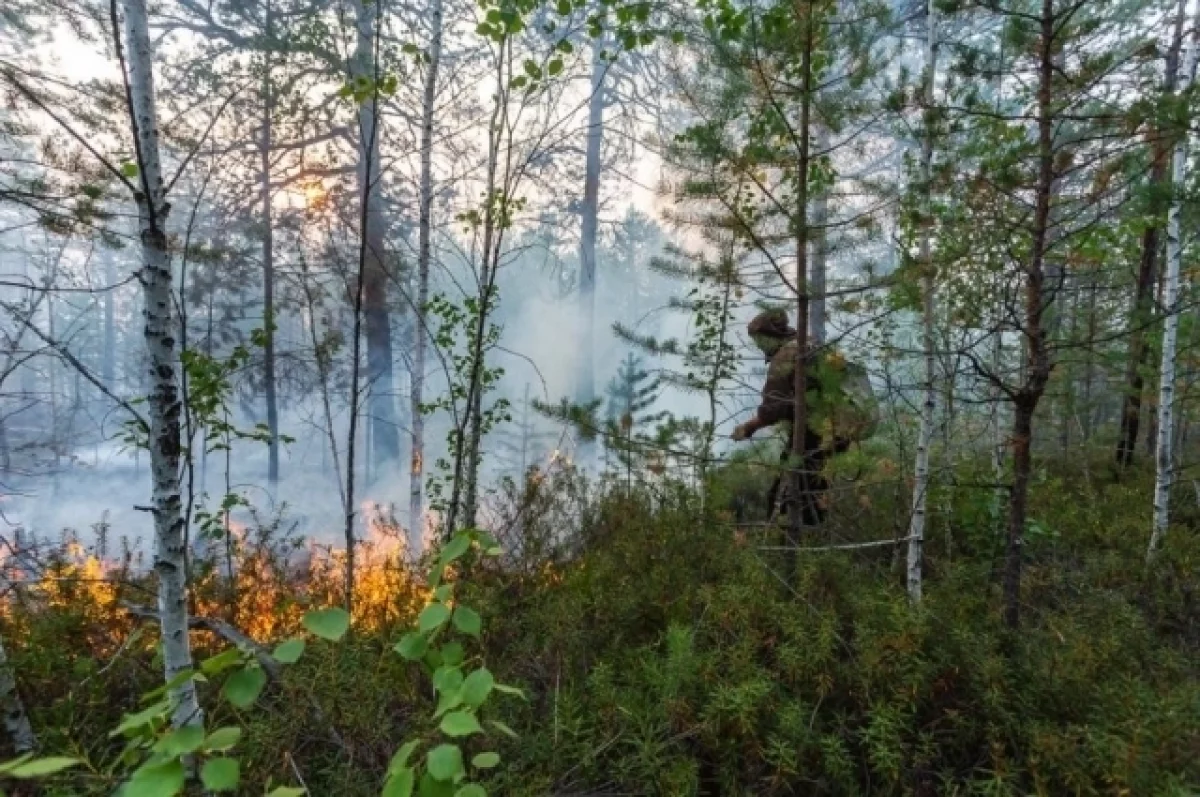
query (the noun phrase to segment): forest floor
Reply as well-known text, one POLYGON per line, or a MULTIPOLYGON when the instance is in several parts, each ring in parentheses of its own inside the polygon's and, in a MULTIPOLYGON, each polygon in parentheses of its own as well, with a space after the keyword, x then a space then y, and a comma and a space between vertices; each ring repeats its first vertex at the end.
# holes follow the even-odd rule
MULTIPOLYGON (((731 509, 741 494, 762 495, 761 479, 731 466, 715 476, 704 514, 694 488, 667 482, 592 490, 585 502, 568 476, 526 485, 516 528, 520 555, 466 569, 458 581, 459 599, 479 608, 485 630, 469 654, 528 698, 501 700, 486 710, 519 734, 494 740, 503 761, 482 780, 491 795, 1083 794, 1188 795, 1200 787, 1200 508, 1183 488, 1167 548, 1152 569, 1143 565, 1149 518, 1150 475, 1132 472, 1120 481, 1074 462, 1041 470, 1033 495, 1020 630, 1008 630, 1000 619, 999 568, 1004 542, 996 528, 992 491, 961 487, 977 479, 963 466, 957 488, 938 491, 927 547, 925 598, 918 608, 909 604, 895 547, 809 552, 794 557, 762 550, 753 524, 736 530, 731 509), (576 523, 564 545, 562 505, 569 503, 576 523)), ((270 683, 253 709, 234 708, 219 699, 220 678, 199 686, 211 726, 241 725, 242 794, 301 781, 310 795, 378 795, 393 754, 403 740, 434 732, 429 676, 393 650, 431 594, 425 582, 383 548, 366 547, 360 558, 353 630, 339 642, 311 641, 303 659, 270 683)), ((44 752, 85 758, 89 767, 52 779, 45 794, 110 794, 122 745, 108 733, 161 682, 153 625, 130 615, 128 605, 152 603, 144 582, 77 555, 54 564, 42 586, 9 595, 0 623, 18 685, 44 752)), ((284 566, 278 529, 262 528, 243 538, 234 588, 216 572, 198 573, 194 612, 223 619, 268 646, 297 632, 305 608, 338 603, 341 561, 336 554, 314 561, 303 574, 284 566)), ((838 483, 828 528, 813 533, 812 546, 891 538, 906 511, 904 491, 862 478, 838 483)), ((197 656, 211 656, 229 645, 211 632, 196 632, 197 656)))

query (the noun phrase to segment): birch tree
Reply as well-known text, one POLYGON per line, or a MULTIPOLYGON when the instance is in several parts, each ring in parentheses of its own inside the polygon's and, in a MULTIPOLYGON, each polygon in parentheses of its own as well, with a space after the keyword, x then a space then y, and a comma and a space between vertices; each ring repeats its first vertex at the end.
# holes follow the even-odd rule
POLYGON ((920 169, 919 256, 921 264, 922 336, 924 368, 923 397, 917 445, 912 513, 909 525, 906 580, 909 597, 915 603, 920 602, 922 595, 922 569, 927 500, 930 483, 929 451, 933 436, 936 405, 935 375, 936 371, 935 327, 935 283, 931 244, 931 191, 933 150, 934 94, 936 84, 937 12, 934 0, 929 0, 927 11, 923 96, 924 122, 920 169))
MULTIPOLYGON (((1157 462, 1154 501, 1153 526, 1147 556, 1151 560, 1161 545, 1169 524, 1169 495, 1174 476, 1173 450, 1176 366, 1176 349, 1180 311, 1179 299, 1182 250, 1180 215, 1182 202, 1181 190, 1184 183, 1189 145, 1187 128, 1179 133, 1172 153, 1171 182, 1174 192, 1168 212, 1164 312, 1165 316, 1162 348, 1157 431, 1157 462)), ((1193 82, 1196 68, 1198 39, 1200 35, 1200 4, 1198 4, 1183 68, 1184 94, 1193 82)))
POLYGON ((3 641, 0 638, 0 711, 3 715, 4 726, 12 741, 14 750, 18 755, 33 751, 37 746, 37 739, 20 696, 17 691, 14 673, 9 663, 3 641))
MULTIPOLYGON (((173 706, 172 720, 175 727, 204 724, 193 680, 177 678, 192 667, 188 620, 184 522, 181 497, 181 400, 178 382, 173 284, 166 226, 169 209, 159 148, 159 138, 152 49, 145 0, 123 0, 125 50, 117 35, 117 52, 121 61, 136 156, 138 186, 134 191, 138 209, 141 264, 139 271, 144 303, 144 338, 148 355, 150 384, 148 441, 152 479, 152 510, 155 532, 154 568, 159 581, 158 606, 163 652, 163 664, 173 706)), ((112 2, 114 36, 116 32, 116 0, 112 2)))

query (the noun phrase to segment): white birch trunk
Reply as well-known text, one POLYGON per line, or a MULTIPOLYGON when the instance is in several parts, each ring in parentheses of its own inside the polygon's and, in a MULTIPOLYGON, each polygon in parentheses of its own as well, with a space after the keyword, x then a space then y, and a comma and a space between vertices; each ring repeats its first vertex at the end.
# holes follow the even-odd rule
POLYGON ((37 740, 22 701, 16 689, 15 676, 8 662, 3 640, 0 638, 0 710, 3 714, 4 725, 12 741, 14 750, 18 755, 30 752, 36 748, 37 740))
MULTIPOLYGON (((1148 561, 1152 558, 1161 545, 1169 522, 1169 495, 1174 476, 1172 439, 1175 384, 1176 349, 1179 319, 1179 296, 1181 259, 1180 198, 1188 154, 1188 138, 1185 130, 1174 148, 1172 161, 1171 186, 1174 193, 1168 212, 1167 237, 1167 271, 1165 279, 1164 307, 1166 315, 1162 346, 1157 433, 1157 466, 1153 513, 1153 529, 1147 553, 1148 561)), ((1200 34, 1200 4, 1198 4, 1191 38, 1188 44, 1183 71, 1183 84, 1179 91, 1185 91, 1194 78, 1197 55, 1197 39, 1200 34)))
MULTIPOLYGON (((128 56, 128 75, 140 173, 138 203, 142 262, 140 272, 144 295, 144 336, 148 354, 151 389, 148 401, 150 426, 149 441, 155 538, 154 568, 158 578, 158 597, 165 675, 168 682, 192 667, 186 598, 187 589, 180 475, 181 434, 180 421, 182 408, 176 364, 173 283, 165 226, 168 211, 160 162, 153 69, 153 58, 145 0, 122 0, 125 13, 124 25, 128 56)), ((174 726, 201 725, 203 719, 192 680, 187 680, 171 689, 174 726)))
POLYGON ((426 374, 427 322, 425 307, 429 297, 429 279, 431 256, 433 186, 432 169, 433 136, 437 82, 442 47, 443 9, 442 0, 432 0, 429 8, 431 33, 423 96, 420 163, 419 229, 416 304, 414 311, 415 334, 411 384, 411 443, 409 528, 408 543, 410 555, 416 558, 422 554, 424 525, 423 504, 424 419, 422 407, 426 374))
POLYGON ((936 403, 935 376, 936 371, 934 283, 930 233, 931 188, 933 143, 931 126, 933 121, 932 108, 936 76, 936 49, 937 23, 934 1, 928 3, 924 98, 925 110, 925 127, 921 161, 922 198, 920 244, 920 257, 923 271, 921 282, 923 300, 924 396, 916 455, 913 505, 909 528, 906 575, 907 591, 912 602, 919 603, 922 597, 922 577, 923 549, 927 512, 927 500, 930 483, 929 451, 934 431, 936 403))

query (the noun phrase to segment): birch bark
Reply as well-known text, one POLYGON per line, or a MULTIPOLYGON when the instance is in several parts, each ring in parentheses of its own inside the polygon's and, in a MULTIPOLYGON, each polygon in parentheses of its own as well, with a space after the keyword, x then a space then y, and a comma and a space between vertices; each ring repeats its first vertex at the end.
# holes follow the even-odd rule
MULTIPOLYGON (((1157 468, 1154 502, 1153 529, 1147 553, 1148 560, 1152 558, 1162 543, 1169 521, 1169 492, 1174 477, 1172 436, 1175 389, 1176 350, 1179 318, 1179 297, 1181 254, 1180 220, 1181 202, 1179 192, 1183 184, 1188 153, 1187 133, 1185 130, 1173 148, 1171 183, 1175 193, 1169 206, 1167 229, 1167 268, 1164 299, 1165 323, 1162 347, 1158 416, 1157 468)), ((1190 86, 1196 70, 1197 40, 1200 35, 1200 4, 1198 4, 1191 38, 1188 44, 1184 67, 1185 86, 1190 86)))
POLYGON ((907 591, 912 602, 919 603, 922 597, 923 546, 927 511, 927 499, 930 482, 929 450, 934 430, 936 399, 935 381, 936 357, 934 342, 935 289, 930 234, 931 189, 933 144, 933 100, 936 77, 937 20, 934 0, 928 0, 924 96, 925 126, 921 157, 922 205, 921 210, 920 257, 923 271, 921 282, 923 301, 924 395, 916 456, 913 507, 910 521, 906 573, 907 591))
MULTIPOLYGON (((168 212, 159 151, 152 50, 145 0, 122 0, 128 57, 128 89, 141 186, 137 196, 142 262, 140 272, 144 301, 144 339, 147 348, 151 391, 148 402, 150 423, 149 450, 153 488, 152 497, 155 537, 154 569, 159 581, 158 600, 165 676, 168 683, 192 666, 188 622, 184 532, 180 477, 182 405, 178 385, 175 320, 173 316, 173 282, 165 224, 168 212)), ((174 726, 201 725, 203 721, 193 681, 186 680, 170 689, 174 726)))
POLYGON ((20 755, 34 750, 38 743, 22 701, 17 691, 14 674, 8 662, 3 640, 0 638, 0 710, 3 714, 4 725, 13 743, 14 752, 20 755))

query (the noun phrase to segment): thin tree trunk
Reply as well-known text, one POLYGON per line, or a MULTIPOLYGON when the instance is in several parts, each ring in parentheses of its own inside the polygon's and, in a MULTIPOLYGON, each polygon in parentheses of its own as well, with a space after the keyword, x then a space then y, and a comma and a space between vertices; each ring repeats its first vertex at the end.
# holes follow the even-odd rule
MULTIPOLYGON (((187 587, 185 576, 185 550, 180 477, 181 435, 181 409, 176 360, 173 285, 165 226, 168 208, 160 163, 153 67, 153 58, 145 0, 121 0, 125 13, 125 36, 128 47, 128 94, 141 186, 138 202, 142 263, 140 274, 144 295, 144 331, 152 390, 149 399, 149 451, 153 483, 152 500, 156 543, 153 567, 158 577, 158 599, 165 678, 170 683, 193 666, 188 630, 187 587)), ((192 679, 185 679, 171 688, 173 726, 203 725, 203 718, 192 679)))
MULTIPOLYGON (((365 244, 365 260, 361 277, 363 284, 362 318, 367 350, 366 386, 371 424, 373 453, 377 472, 384 472, 386 464, 398 461, 400 448, 394 389, 391 325, 387 286, 388 274, 385 259, 385 248, 387 221, 382 205, 382 169, 380 155, 380 135, 377 91, 359 106, 359 196, 364 205, 362 234, 365 244)), ((372 0, 358 0, 355 4, 357 28, 357 45, 352 63, 355 77, 366 77, 376 86, 380 79, 377 60, 376 29, 379 23, 379 3, 372 0)))
POLYGON ((927 14, 926 70, 924 91, 925 127, 921 158, 922 202, 920 244, 920 255, 923 271, 921 283, 923 298, 923 339, 925 374, 921 421, 917 444, 912 516, 910 520, 906 576, 907 590, 911 601, 918 604, 922 597, 922 571, 927 499, 930 483, 929 451, 934 431, 936 404, 936 358, 934 328, 935 320, 935 286, 931 244, 931 192, 933 145, 933 104, 936 76, 937 21, 934 0, 929 0, 927 14))
POLYGON ((260 164, 262 231, 263 307, 263 347, 264 393, 266 408, 268 436, 268 489, 273 493, 278 483, 279 475, 279 436, 276 385, 275 327, 274 287, 272 194, 270 189, 273 136, 274 95, 271 80, 271 53, 273 30, 273 12, 271 0, 265 0, 265 30, 262 121, 260 149, 260 164))
POLYGON ((1052 369, 1043 322, 1045 270, 1045 259, 1051 210, 1051 193, 1055 182, 1054 161, 1054 120, 1052 113, 1055 21, 1054 0, 1043 0, 1039 49, 1039 81, 1037 97, 1038 166, 1032 234, 1031 266, 1026 270, 1024 339, 1027 365, 1023 369, 1024 381, 1014 401, 1013 452, 1013 485, 1010 497, 1008 538, 1004 575, 1004 619, 1010 628, 1018 628, 1020 619, 1020 592, 1029 483, 1032 468, 1033 416, 1052 369))
MULTIPOLYGON (((607 65, 602 56, 604 39, 596 39, 593 43, 586 147, 584 192, 581 213, 580 268, 578 294, 581 329, 578 383, 576 395, 577 403, 585 407, 595 401, 595 328, 596 241, 598 232, 599 192, 605 104, 605 92, 604 83, 607 65)), ((582 464, 588 464, 594 454, 591 444, 581 441, 577 459, 582 464)))
MULTIPOLYGON (((1167 270, 1165 282, 1164 312, 1166 313, 1162 349, 1158 417, 1157 469, 1154 502, 1153 529, 1147 553, 1148 560, 1152 558, 1161 545, 1169 524, 1169 495, 1174 476, 1172 439, 1175 390, 1176 348, 1179 320, 1179 298, 1181 255, 1180 221, 1181 203, 1179 192, 1184 183, 1188 152, 1188 134, 1184 129, 1175 145, 1172 158, 1171 183, 1176 192, 1172 198, 1168 213, 1167 234, 1167 270)), ((1198 6, 1191 39, 1189 41, 1184 69, 1184 79, 1190 86, 1196 69, 1197 41, 1200 36, 1200 6, 1198 6)))
POLYGON ((420 555, 423 545, 424 514, 423 509, 424 419, 422 407, 426 375, 427 321, 425 306, 429 297, 429 282, 432 251, 432 215, 433 193, 432 160, 436 92, 442 45, 443 11, 442 0, 432 0, 429 8, 431 33, 423 96, 420 161, 420 180, 418 249, 416 305, 414 312, 415 334, 413 362, 411 378, 411 425, 412 433, 410 467, 409 535, 408 542, 410 554, 415 557, 420 555))
POLYGON ((38 744, 22 700, 17 690, 14 673, 8 661, 3 639, 0 637, 0 710, 3 714, 4 725, 12 741, 14 752, 19 755, 33 751, 38 744))
POLYGON ((809 310, 808 277, 808 260, 809 230, 808 207, 810 156, 810 132, 813 88, 812 50, 814 45, 813 3, 809 0, 804 7, 804 40, 801 61, 801 100, 799 130, 799 157, 797 165, 796 220, 796 302, 798 315, 796 329, 797 359, 794 372, 794 405, 791 441, 791 471, 792 493, 789 509, 789 527, 792 547, 798 545, 803 535, 805 495, 803 489, 809 480, 805 471, 809 465, 807 461, 807 379, 809 310))
MULTIPOLYGON (((1153 145, 1153 162, 1149 186, 1153 204, 1150 222, 1143 233, 1133 310, 1130 319, 1130 339, 1125 381, 1126 390, 1123 398, 1116 455, 1118 468, 1128 468, 1132 463, 1138 437, 1144 385, 1144 371, 1148 354, 1146 328, 1153 314, 1153 298, 1161 231, 1158 217, 1157 194, 1166 186, 1169 150, 1161 137, 1153 145)), ((1182 39, 1185 0, 1180 0, 1174 36, 1167 55, 1164 78, 1164 91, 1173 92, 1177 81, 1178 63, 1182 39)))
MULTIPOLYGON (((474 528, 477 520, 480 456, 483 433, 483 394, 485 390, 486 344, 487 326, 496 274, 496 265, 502 238, 498 225, 495 201, 501 137, 507 125, 507 98, 504 66, 506 59, 503 50, 497 65, 496 103, 490 123, 485 195, 488 199, 483 216, 482 260, 479 277, 478 310, 471 339, 470 370, 466 406, 467 413, 455 452, 455 474, 447 533, 451 533, 458 527, 458 496, 462 496, 462 521, 466 528, 474 528)), ((511 57, 511 42, 507 42, 507 53, 511 57)))

